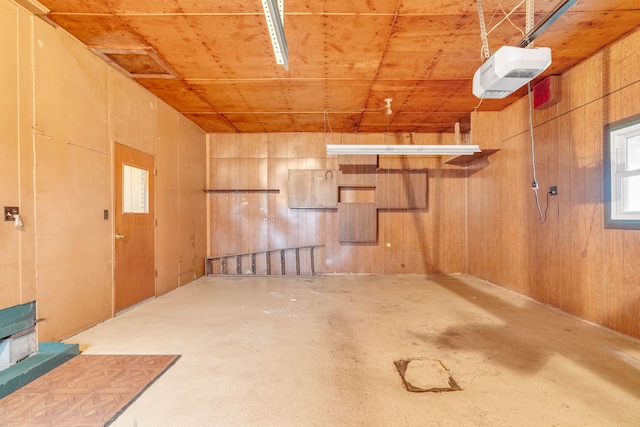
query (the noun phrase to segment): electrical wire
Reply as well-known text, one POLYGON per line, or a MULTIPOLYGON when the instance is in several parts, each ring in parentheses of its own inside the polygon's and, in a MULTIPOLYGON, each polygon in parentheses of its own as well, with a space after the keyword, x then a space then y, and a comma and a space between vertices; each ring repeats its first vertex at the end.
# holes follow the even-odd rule
POLYGON ((481 105, 484 99, 484 94, 480 99, 479 103, 475 106, 474 111, 477 111, 478 109, 481 105))
MULTIPOLYGON (((523 35, 521 36, 524 37, 525 33, 526 32, 521 29, 510 19, 510 15, 514 12, 516 8, 519 8, 522 4, 524 2, 521 2, 516 6, 508 13, 505 11, 500 1, 498 1, 499 4, 502 11, 505 15, 505 17, 510 24, 523 35)), ((524 0, 528 2, 533 1, 534 0, 524 0)))
MULTIPOLYGON (((330 112, 339 113, 356 113, 373 112, 385 110, 388 110, 388 106, 386 104, 384 107, 369 109, 364 108, 357 110, 343 110, 327 108, 324 111, 323 117, 324 121, 324 133, 326 134, 328 129, 330 133, 333 133, 330 122, 329 115, 330 112)), ((387 116, 387 130, 389 126, 389 119, 387 116)))
POLYGON ((326 135, 327 131, 327 127, 332 134, 333 132, 333 131, 331 127, 330 120, 328 115, 328 111, 326 108, 324 111, 324 132, 326 135))
POLYGON ((535 142, 533 130, 533 110, 531 92, 531 85, 529 81, 527 84, 528 94, 529 120, 529 126, 531 145, 532 175, 533 173, 532 182, 532 189, 534 193, 536 205, 539 216, 539 221, 542 225, 546 222, 549 203, 550 190, 547 194, 546 201, 546 206, 543 213, 540 203, 538 193, 539 185, 537 179, 535 157, 535 142))
POLYGON ((524 32, 520 29, 511 21, 510 16, 510 15, 514 13, 516 9, 520 7, 527 0, 522 0, 519 4, 515 6, 512 10, 507 13, 502 6, 502 5, 499 1, 498 3, 500 8, 505 16, 487 32, 487 36, 489 34, 499 26, 506 20, 520 32, 522 33, 522 36, 524 36, 524 32))

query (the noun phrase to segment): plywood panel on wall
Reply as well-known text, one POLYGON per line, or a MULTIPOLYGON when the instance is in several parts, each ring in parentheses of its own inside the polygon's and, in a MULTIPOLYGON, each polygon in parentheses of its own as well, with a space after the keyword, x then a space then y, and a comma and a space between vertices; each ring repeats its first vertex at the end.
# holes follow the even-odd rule
MULTIPOLYGON (((558 136, 559 126, 558 121, 551 121, 535 128, 535 133, 537 144, 535 145, 536 167, 540 190, 539 189, 541 207, 546 213, 541 220, 530 222, 528 234, 533 240, 531 244, 532 251, 528 258, 527 271, 531 272, 528 282, 529 295, 538 300, 545 301, 559 308, 561 302, 559 286, 538 286, 537 283, 555 283, 557 277, 563 277, 558 283, 570 283, 572 273, 557 262, 545 264, 549 258, 549 254, 555 254, 559 259, 569 253, 565 244, 569 239, 570 226, 565 229, 561 224, 559 205, 568 195, 566 189, 554 197, 544 195, 551 185, 557 186, 558 182, 566 182, 566 177, 560 174, 559 153, 561 149, 560 145, 565 145, 568 151, 573 144, 567 143, 567 139, 558 136)), ((527 211, 536 210, 535 198, 532 193, 528 200, 527 211)))
POLYGON ((203 161, 206 157, 206 149, 205 136, 200 129, 183 117, 179 117, 179 181, 178 202, 180 206, 180 270, 179 283, 182 285, 204 275, 204 261, 206 249, 206 199, 204 191, 206 183, 206 174, 203 161))
POLYGON ((152 93, 142 90, 133 90, 134 83, 114 69, 109 68, 109 98, 110 114, 109 119, 110 135, 114 140, 146 153, 156 154, 157 140, 156 129, 157 101, 152 93))
POLYGON ((377 211, 375 203, 339 203, 338 208, 339 225, 338 240, 344 243, 373 243, 377 241, 377 211))
MULTIPOLYGON (((0 50, 3 54, 3 60, 0 66, 0 93, 4 94, 3 100, 0 104, 0 127, 3 131, 2 152, 0 159, 0 198, 7 206, 20 206, 20 146, 19 107, 18 96, 20 76, 19 57, 16 40, 18 36, 18 8, 5 1, 0 7, 0 50)), ((12 223, 0 221, 0 247, 4 248, 4 255, 0 260, 0 309, 12 306, 21 303, 20 264, 20 230, 16 230, 12 223)), ((33 216, 24 211, 25 219, 33 220, 33 216)))
POLYGON ((176 199, 179 195, 179 176, 180 164, 176 161, 179 157, 180 137, 179 116, 170 108, 160 101, 157 105, 157 132, 158 138, 156 162, 157 175, 156 180, 156 216, 157 220, 156 235, 157 246, 156 257, 156 269, 157 273, 156 286, 156 294, 162 295, 178 287, 179 283, 180 251, 180 246, 174 243, 180 240, 180 203, 176 203, 176 199))
MULTIPOLYGON (((39 138, 34 133, 33 125, 34 121, 34 101, 33 73, 34 73, 32 52, 34 40, 31 36, 34 24, 30 14, 20 9, 18 13, 19 64, 19 106, 17 110, 19 113, 20 141, 20 202, 21 214, 27 222, 34 224, 36 220, 35 215, 36 198, 34 193, 35 189, 35 153, 34 138, 39 138)), ((36 300, 37 296, 37 255, 36 232, 34 227, 21 229, 20 237, 21 265, 20 279, 21 295, 21 303, 36 300)))
MULTIPOLYGON (((427 202, 429 208, 413 212, 380 210, 377 216, 378 238, 369 243, 343 243, 339 242, 340 220, 336 209, 289 209, 288 176, 290 170, 339 169, 339 156, 326 156, 325 144, 346 143, 378 143, 453 144, 454 135, 417 134, 392 136, 377 134, 350 135, 340 134, 259 134, 250 136, 258 141, 247 139, 246 135, 210 134, 211 152, 209 175, 213 186, 220 187, 230 185, 232 173, 241 176, 252 175, 255 162, 244 160, 261 159, 260 178, 267 177, 267 188, 278 189, 280 193, 252 196, 265 200, 254 199, 243 193, 210 195, 211 256, 296 246, 324 245, 316 251, 316 272, 321 273, 361 273, 378 274, 389 273, 430 274, 438 272, 464 272, 464 171, 458 168, 429 182, 430 189, 440 189, 444 195, 441 199, 427 202), (463 236, 452 240, 446 237, 451 228, 463 236), (256 146, 262 147, 260 153, 253 151, 256 146), (265 146, 268 157, 262 157, 265 146), (446 186, 446 196, 441 189, 446 186)), ((408 157, 381 158, 380 167, 395 169, 428 169, 439 170, 443 167, 439 158, 412 158, 408 157)), ((369 187, 342 186, 339 193, 341 202, 375 203, 375 179, 369 187)))
MULTIPOLYGON (((157 188, 164 200, 158 207, 166 226, 176 230, 179 191, 202 190, 204 183, 189 179, 198 172, 205 178, 205 151, 178 153, 179 144, 195 144, 203 148, 205 133, 190 123, 176 140, 178 113, 162 104, 162 126, 158 126, 157 115, 158 99, 139 86, 117 73, 74 39, 10 2, 4 2, 0 7, 3 60, 0 70, 0 87, 4 87, 3 112, 0 121, 5 120, 3 144, 8 143, 0 156, 0 170, 7 170, 11 177, 3 177, 6 205, 19 205, 24 225, 19 231, 10 223, 12 234, 0 229, 0 242, 4 248, 16 247, 19 258, 8 252, 0 263, 0 304, 13 304, 36 300, 39 317, 46 318, 38 325, 39 341, 50 341, 68 337, 113 315, 112 262, 112 143, 116 139, 157 156, 158 163, 176 167, 157 188), (189 161, 183 186, 178 190, 180 164, 176 161, 182 154, 189 161), (10 260, 9 272, 3 270, 6 260, 10 260), (8 289, 3 288, 6 278, 11 284, 8 289), (5 245, 5 237, 16 240, 5 245)), ((166 291, 179 280, 177 269, 179 258, 175 249, 180 236, 160 227, 158 246, 160 268, 160 292, 166 291)), ((203 258, 206 252, 206 221, 204 196, 196 203, 184 202, 181 209, 197 218, 195 228, 195 271, 203 270, 203 258)))
POLYGON ((387 169, 378 171, 376 175, 376 206, 379 208, 404 209, 427 209, 427 170, 421 170, 387 169))
POLYGON ((108 122, 108 69, 100 60, 90 54, 75 40, 39 20, 35 20, 35 38, 40 41, 34 57, 36 70, 47 70, 35 73, 35 120, 44 136, 35 140, 36 171, 38 276, 38 315, 48 320, 39 324, 40 340, 56 340, 83 329, 112 316, 112 274, 111 251, 112 244, 111 223, 103 219, 103 211, 111 207, 111 161, 108 122))
POLYGON ((288 206, 291 208, 337 208, 338 198, 337 170, 321 169, 303 169, 289 169, 287 192, 288 190, 288 206))
POLYGON ((157 186, 156 269, 157 273, 156 294, 161 295, 202 275, 204 271, 204 255, 206 251, 206 197, 202 191, 205 187, 205 135, 202 131, 171 108, 114 70, 109 68, 109 121, 110 134, 115 141, 155 156, 158 173, 157 186))
POLYGON ((340 186, 351 187, 374 187, 376 183, 376 172, 378 160, 378 156, 374 155, 338 155, 339 171, 338 181, 340 186))
POLYGON ((625 64, 639 57, 640 35, 637 31, 562 75, 563 101, 548 110, 534 112, 535 155, 542 219, 537 207, 531 185, 533 170, 526 97, 498 113, 475 113, 472 117, 472 139, 487 148, 501 148, 500 152, 490 157, 489 164, 472 166, 469 171, 469 273, 522 293, 573 314, 633 336, 640 337, 640 293, 637 278, 628 272, 635 269, 628 255, 640 253, 638 230, 609 230, 604 228, 603 183, 603 125, 640 112, 640 104, 622 102, 623 94, 640 94, 640 81, 637 72, 631 80, 625 64), (546 194, 552 184, 558 187, 558 195, 547 198, 546 194))

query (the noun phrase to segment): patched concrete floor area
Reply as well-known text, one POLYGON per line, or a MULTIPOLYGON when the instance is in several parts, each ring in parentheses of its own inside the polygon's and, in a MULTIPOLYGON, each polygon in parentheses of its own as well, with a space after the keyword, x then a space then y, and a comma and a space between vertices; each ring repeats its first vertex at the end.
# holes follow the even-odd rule
POLYGON ((182 358, 111 425, 116 427, 279 426, 640 426, 640 342, 579 320, 508 291, 467 276, 331 276, 307 278, 271 277, 209 277, 200 279, 169 294, 149 301, 66 341, 80 344, 85 354, 181 354, 182 358), (408 392, 394 362, 402 360, 435 360, 442 363, 461 389, 453 392, 408 392))

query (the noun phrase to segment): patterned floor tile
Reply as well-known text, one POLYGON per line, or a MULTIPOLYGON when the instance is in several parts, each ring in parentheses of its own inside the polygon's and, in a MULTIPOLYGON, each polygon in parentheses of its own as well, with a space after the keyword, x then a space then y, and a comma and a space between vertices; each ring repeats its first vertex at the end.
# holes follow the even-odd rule
POLYGON ((152 383, 178 360, 179 356, 169 355, 80 355, 63 364, 0 400, 0 425, 5 427, 20 426, 38 427, 43 426, 88 427, 108 425, 152 383))

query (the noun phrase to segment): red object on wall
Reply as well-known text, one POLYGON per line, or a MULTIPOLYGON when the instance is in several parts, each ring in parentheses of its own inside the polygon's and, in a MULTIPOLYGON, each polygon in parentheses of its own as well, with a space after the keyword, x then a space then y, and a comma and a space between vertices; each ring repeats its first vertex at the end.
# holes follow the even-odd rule
POLYGON ((533 94, 534 100, 534 109, 544 109, 556 104, 561 100, 561 92, 560 88, 561 78, 560 76, 549 76, 544 79, 534 86, 533 94))

